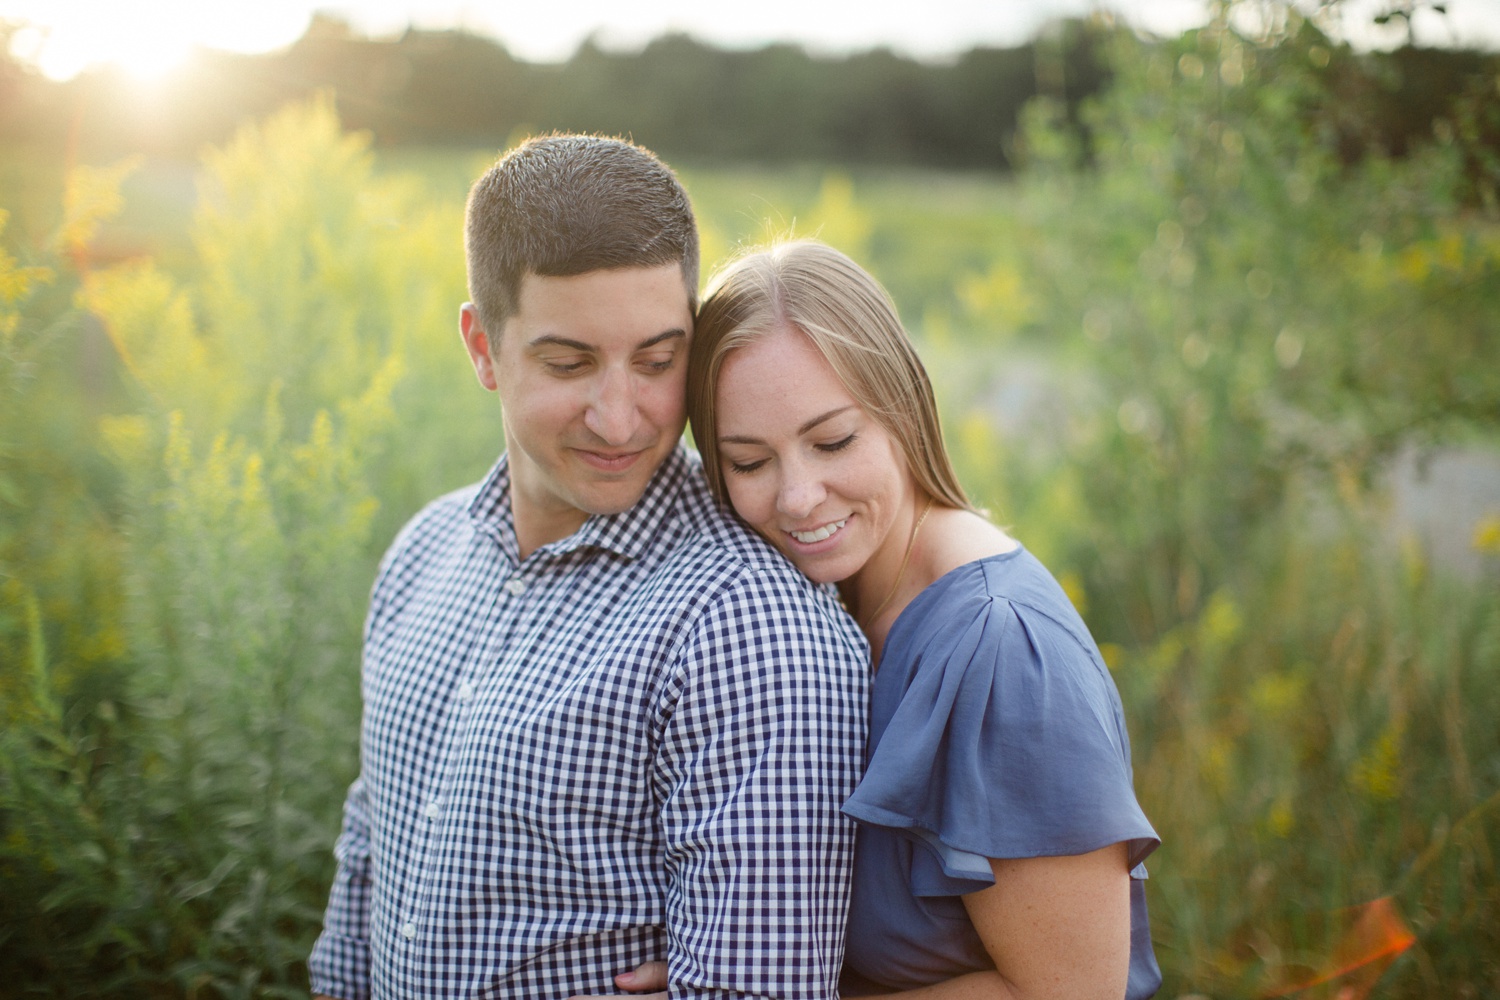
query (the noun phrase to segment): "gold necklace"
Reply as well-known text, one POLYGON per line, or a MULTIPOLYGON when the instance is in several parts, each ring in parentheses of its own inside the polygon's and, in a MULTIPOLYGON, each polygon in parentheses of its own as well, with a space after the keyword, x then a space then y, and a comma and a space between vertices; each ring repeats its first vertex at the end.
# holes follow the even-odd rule
POLYGON ((868 628, 891 601, 897 593, 905 575, 917 536, 933 505, 933 499, 929 497, 920 516, 915 523, 910 535, 897 576, 890 591, 866 620, 861 623, 861 628, 868 628))

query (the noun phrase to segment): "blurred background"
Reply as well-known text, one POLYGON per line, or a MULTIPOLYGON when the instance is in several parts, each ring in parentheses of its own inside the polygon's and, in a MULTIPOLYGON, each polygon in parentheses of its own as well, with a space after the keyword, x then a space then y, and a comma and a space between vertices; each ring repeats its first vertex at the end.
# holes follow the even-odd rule
POLYGON ((357 768, 359 630, 376 561, 398 526, 432 495, 480 478, 502 446, 497 407, 473 381, 454 328, 465 288, 460 224, 467 185, 514 141, 551 128, 628 134, 678 167, 703 223, 706 271, 740 245, 780 234, 818 235, 863 261, 891 290, 936 382, 948 438, 968 489, 1057 573, 1096 634, 1127 705, 1140 799, 1163 837, 1148 890, 1166 997, 1500 997, 1500 5, 1491 0, 1151 1, 1122 17, 1065 0, 979 5, 933 1, 889 19, 807 0, 738 11, 691 5, 552 4, 507 10, 393 0, 314 10, 292 0, 224 5, 0 2, 0 900, 0 995, 44 997, 305 997, 304 956, 319 928, 344 790, 357 768))

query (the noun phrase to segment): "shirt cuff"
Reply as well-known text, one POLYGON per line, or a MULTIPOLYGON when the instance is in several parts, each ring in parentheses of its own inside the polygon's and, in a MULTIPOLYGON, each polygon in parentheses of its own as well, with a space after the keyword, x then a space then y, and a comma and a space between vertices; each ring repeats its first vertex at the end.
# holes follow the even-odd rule
POLYGON ((369 943, 364 939, 335 935, 325 931, 317 941, 308 962, 310 981, 310 992, 314 995, 324 995, 342 1000, 370 1000, 370 974, 369 943))

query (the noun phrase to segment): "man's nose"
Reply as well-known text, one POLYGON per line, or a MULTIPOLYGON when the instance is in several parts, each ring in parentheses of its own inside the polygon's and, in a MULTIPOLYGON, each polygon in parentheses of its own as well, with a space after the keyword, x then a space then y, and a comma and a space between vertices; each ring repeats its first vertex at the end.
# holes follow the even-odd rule
POLYGON ((623 446, 630 442, 640 425, 640 416, 634 381, 629 374, 621 371, 605 371, 598 382, 595 393, 585 413, 585 426, 605 443, 614 446, 623 446))

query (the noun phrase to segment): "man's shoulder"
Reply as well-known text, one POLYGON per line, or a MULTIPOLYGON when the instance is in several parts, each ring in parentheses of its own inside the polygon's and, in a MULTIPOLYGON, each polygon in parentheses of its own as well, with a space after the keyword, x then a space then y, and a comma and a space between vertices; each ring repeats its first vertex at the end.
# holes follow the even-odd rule
POLYGON ((726 568, 752 574, 761 574, 807 583, 806 578, 766 541, 736 517, 731 510, 715 500, 696 462, 697 456, 689 453, 693 461, 690 474, 683 477, 677 488, 674 530, 663 534, 668 549, 661 569, 666 572, 694 572, 696 567, 726 568))
POLYGON ((810 627, 814 622, 862 652, 863 638, 831 588, 811 582, 777 550, 713 498, 700 474, 683 481, 676 506, 677 530, 667 533, 669 548, 652 574, 657 580, 692 593, 700 612, 708 613, 731 604, 739 606, 738 613, 790 623, 802 617, 810 627))
POLYGON ((388 561, 405 553, 428 548, 435 542, 452 538, 457 531, 467 539, 473 532, 473 523, 469 510, 482 483, 474 483, 446 493, 428 502, 402 526, 394 538, 387 553, 388 561))
POLYGON ((471 547, 477 530, 470 509, 481 484, 472 484, 440 496, 428 502, 401 527, 383 555, 375 581, 374 593, 377 599, 390 600, 394 594, 404 591, 416 580, 429 574, 435 567, 451 563, 471 547))

